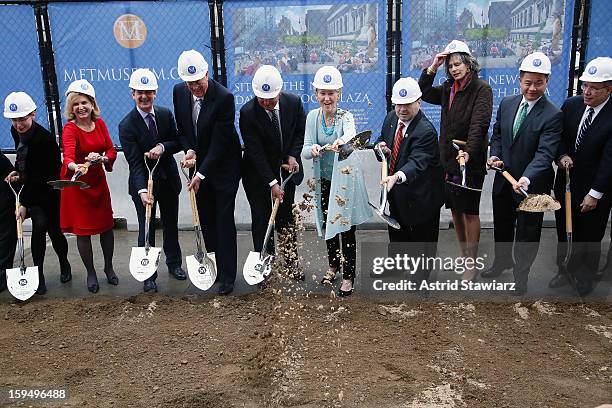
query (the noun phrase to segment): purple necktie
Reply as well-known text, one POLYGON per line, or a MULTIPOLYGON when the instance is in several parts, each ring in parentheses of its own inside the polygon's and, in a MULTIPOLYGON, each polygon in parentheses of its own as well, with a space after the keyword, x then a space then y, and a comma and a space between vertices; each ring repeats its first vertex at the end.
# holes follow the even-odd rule
POLYGON ((153 142, 157 143, 158 141, 158 133, 155 121, 153 114, 149 113, 146 117, 147 124, 148 126, 149 134, 153 142))

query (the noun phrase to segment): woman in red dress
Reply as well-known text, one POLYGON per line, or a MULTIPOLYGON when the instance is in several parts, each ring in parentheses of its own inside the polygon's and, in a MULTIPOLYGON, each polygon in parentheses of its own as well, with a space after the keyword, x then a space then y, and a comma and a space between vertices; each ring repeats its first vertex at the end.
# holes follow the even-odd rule
POLYGON ((105 124, 99 116, 100 111, 95 98, 94 87, 87 80, 78 80, 71 83, 66 94, 67 98, 64 113, 68 121, 63 129, 62 140, 64 158, 61 173, 62 179, 69 179, 78 169, 84 174, 78 179, 90 185, 88 189, 68 188, 62 189, 60 214, 62 231, 76 235, 78 251, 87 271, 87 287, 90 292, 97 293, 99 286, 93 261, 91 236, 99 234, 104 260, 104 270, 109 284, 118 285, 118 278, 113 269, 112 261, 114 246, 113 226, 114 222, 110 194, 105 175, 105 169, 110 172, 117 155, 105 124), (90 167, 84 166, 85 162, 90 162, 90 167))

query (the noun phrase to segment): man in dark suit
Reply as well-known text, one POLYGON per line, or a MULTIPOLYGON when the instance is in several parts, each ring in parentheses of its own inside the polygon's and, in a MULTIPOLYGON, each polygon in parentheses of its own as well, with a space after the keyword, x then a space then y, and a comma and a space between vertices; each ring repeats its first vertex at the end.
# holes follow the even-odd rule
POLYGON ((60 228, 60 192, 49 186, 47 182, 58 179, 61 165, 60 149, 53 135, 35 121, 36 115, 36 106, 30 96, 23 92, 13 92, 6 98, 4 116, 12 121, 11 133, 16 151, 15 170, 9 177, 17 177, 24 186, 20 196, 21 207, 19 211, 23 219, 30 217, 32 222, 31 251, 34 265, 38 267, 39 279, 39 285, 36 292, 40 295, 45 294, 47 290, 43 270, 48 234, 54 249, 57 254, 60 268, 60 280, 63 284, 71 279, 71 267, 67 257, 68 253, 68 243, 60 228))
MULTIPOLYGON (((554 288, 563 286, 568 283, 568 272, 573 274, 576 279, 576 288, 580 296, 587 295, 592 289, 598 270, 601 252, 601 241, 605 234, 608 218, 612 204, 612 101, 610 97, 612 90, 612 58, 596 58, 587 65, 581 78, 583 94, 566 100, 561 109, 563 113, 563 135, 557 156, 559 167, 554 187, 555 195, 562 204, 562 208, 555 213, 559 243, 564 243, 567 239, 565 221, 565 203, 563 198, 566 182, 566 169, 570 169, 570 187, 572 195, 573 250, 567 272, 560 266, 559 272, 551 281, 549 286, 554 288)), ((566 245, 560 244, 557 250, 558 261, 565 257, 566 245)))
POLYGON ((536 52, 525 57, 520 68, 520 85, 522 94, 504 98, 499 105, 491 141, 490 156, 487 165, 494 167, 504 167, 518 182, 514 185, 509 184, 501 174, 496 174, 492 192, 494 222, 495 256, 492 267, 481 275, 486 278, 498 277, 505 269, 513 268, 515 283, 515 295, 526 294, 528 277, 531 266, 537 255, 544 213, 517 212, 518 205, 524 197, 520 193, 520 187, 531 193, 550 194, 555 173, 552 166, 560 140, 562 128, 562 115, 559 109, 550 102, 544 94, 547 86, 551 68, 550 60, 542 53, 536 52), (514 266, 512 255, 513 245, 516 262, 514 266))
MULTIPOLYGON (((243 163, 243 185, 251 208, 253 244, 255 252, 261 252, 269 218, 272 210, 271 199, 281 198, 281 204, 277 213, 275 226, 287 247, 283 252, 288 269, 296 279, 302 279, 304 275, 297 267, 297 233, 291 226, 293 222, 292 208, 294 200, 296 186, 303 181, 300 156, 304 141, 305 115, 302 103, 297 95, 281 92, 283 82, 280 72, 272 65, 264 65, 257 70, 252 81, 252 86, 255 97, 245 104, 240 111, 239 125, 244 142, 245 151, 243 163), (289 170, 297 172, 287 184, 283 192, 280 188, 281 178, 286 178, 290 173, 280 169, 281 164, 289 164, 289 170)), ((270 238, 267 249, 270 254, 274 249, 274 241, 270 238)))
MULTIPOLYGON (((388 159, 388 176, 380 180, 389 192, 389 201, 390 215, 399 222, 401 229, 388 228, 390 243, 426 243, 423 252, 426 257, 434 257, 437 250, 440 210, 444 200, 444 184, 443 169, 440 161, 438 139, 436 130, 420 109, 422 93, 417 82, 411 78, 402 78, 395 83, 392 92, 392 101, 395 105, 395 109, 387 114, 381 130, 381 135, 377 141, 388 159)), ((425 268, 415 278, 417 282, 423 279, 427 280, 431 269, 425 268)))
POLYGON ((0 154, 0 247, 0 292, 6 289, 6 269, 13 268, 13 261, 16 249, 16 243, 17 239, 15 221, 15 198, 8 185, 4 180, 14 169, 10 161, 1 151, 0 154))
MULTIPOLYGON (((129 84, 136 106, 122 120, 119 125, 119 137, 130 171, 128 182, 128 188, 136 209, 139 225, 138 246, 145 246, 145 206, 149 204, 153 205, 152 210, 149 243, 155 247, 155 220, 156 204, 159 204, 163 231, 163 247, 169 274, 180 280, 186 280, 186 275, 182 267, 182 257, 178 239, 178 197, 181 189, 181 185, 176 163, 173 156, 182 148, 177 134, 175 121, 171 111, 166 108, 154 105, 158 86, 155 75, 149 69, 138 69, 132 73, 129 84), (155 165, 155 161, 159 158, 159 163, 153 175, 154 186, 153 198, 149 198, 147 192, 148 171, 143 161, 146 153, 150 169, 155 165)), ((144 280, 144 292, 157 292, 157 272, 151 278, 144 280)))
POLYGON ((239 185, 241 165, 241 145, 234 125, 235 113, 234 97, 226 88, 208 76, 208 65, 201 54, 193 49, 182 53, 178 61, 178 74, 185 82, 175 85, 173 92, 173 101, 179 136, 186 154, 182 163, 185 167, 196 167, 196 175, 187 187, 196 191, 196 198, 207 252, 215 252, 218 272, 219 294, 226 295, 233 291, 237 265, 237 254, 236 231, 234 215, 235 199, 239 185))

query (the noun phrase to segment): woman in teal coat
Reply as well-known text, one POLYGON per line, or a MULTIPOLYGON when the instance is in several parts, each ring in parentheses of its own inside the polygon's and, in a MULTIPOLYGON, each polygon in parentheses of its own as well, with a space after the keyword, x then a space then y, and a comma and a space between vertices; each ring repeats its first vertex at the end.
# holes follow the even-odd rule
POLYGON ((329 267, 323 278, 322 283, 331 284, 342 266, 343 281, 338 293, 339 297, 352 295, 355 276, 356 262, 356 242, 355 235, 356 225, 368 221, 372 215, 368 202, 368 198, 364 179, 356 154, 339 163, 337 153, 339 147, 353 138, 356 133, 354 120, 352 114, 337 107, 342 87, 342 78, 340 73, 335 67, 324 66, 316 72, 313 84, 320 107, 309 112, 306 121, 305 137, 302 155, 303 159, 313 159, 315 186, 315 220, 319 237, 325 237, 328 255, 329 267))

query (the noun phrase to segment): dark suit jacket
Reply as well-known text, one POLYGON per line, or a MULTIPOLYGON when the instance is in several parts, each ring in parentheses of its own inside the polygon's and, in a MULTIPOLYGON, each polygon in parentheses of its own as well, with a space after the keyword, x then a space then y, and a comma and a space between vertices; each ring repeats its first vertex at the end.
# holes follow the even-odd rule
POLYGON ((221 185, 229 180, 236 184, 240 177, 241 145, 234 125, 235 115, 234 97, 226 88, 214 80, 209 78, 208 87, 197 122, 197 132, 192 125, 193 97, 185 82, 174 85, 173 94, 173 102, 179 136, 184 150, 193 149, 197 156, 197 171, 211 180, 213 184, 221 185))
MULTIPOLYGON (((182 149, 177 135, 176 124, 172 112, 164 107, 154 106, 154 110, 158 133, 158 141, 151 140, 147 124, 135 106, 121 121, 118 127, 120 140, 129 168, 128 190, 130 195, 137 196, 140 189, 147 189, 148 172, 144 163, 144 154, 159 143, 163 144, 165 150, 153 175, 154 185, 154 192, 160 189, 170 189, 177 194, 181 191, 181 182, 173 155, 182 149)), ((151 168, 155 165, 155 160, 149 160, 148 163, 151 168)))
MULTIPOLYGON (((499 106, 491 140, 490 156, 496 156, 504 162, 505 169, 517 180, 524 175, 531 181, 527 192, 549 194, 552 188, 554 175, 552 163, 557 154, 558 146, 560 142, 562 129, 562 112, 544 96, 536 103, 525 119, 513 141, 512 131, 515 117, 522 99, 522 94, 506 97, 502 100, 499 106)), ((501 174, 496 174, 493 189, 493 194, 499 194, 506 181, 501 174)), ((523 199, 521 195, 513 194, 517 202, 523 199)))
MULTIPOLYGON (((402 171, 406 176, 406 181, 401 184, 396 184, 390 192, 389 199, 392 207, 404 210, 392 215, 403 225, 410 225, 419 224, 439 210, 444 201, 444 176, 440 158, 437 133, 434 127, 424 114, 420 110, 410 123, 407 129, 406 134, 401 145, 395 171, 402 171)), ((394 110, 386 115, 378 142, 384 141, 392 151, 398 118, 394 110)))
POLYGON ((8 185, 4 180, 7 175, 14 170, 13 166, 9 159, 0 151, 0 212, 3 213, 10 210, 10 212, 14 211, 15 207, 15 198, 8 185))
POLYGON ((303 171, 301 161, 301 151, 304 143, 305 115, 302 103, 298 96, 282 92, 280 96, 279 105, 281 130, 283 142, 282 151, 280 141, 273 131, 272 124, 267 112, 259 104, 255 97, 241 107, 239 124, 244 143, 245 150, 243 168, 250 175, 257 173, 262 181, 268 184, 276 179, 280 182, 278 175, 280 165, 286 162, 288 156, 294 157, 300 165, 300 171, 292 177, 291 182, 299 185, 303 179, 303 171))
MULTIPOLYGON (((46 129, 36 122, 33 122, 33 134, 31 139, 28 143, 25 170, 26 177, 24 187, 20 196, 21 203, 26 207, 36 206, 47 207, 51 204, 59 206, 59 191, 54 189, 46 183, 49 181, 60 179, 60 171, 61 165, 60 150, 54 136, 46 129)), ((16 150, 19 143, 19 133, 11 126, 11 132, 15 145, 16 150)))
MULTIPOLYGON (((570 186, 572 194, 572 206, 579 206, 585 196, 593 189, 604 194, 603 199, 607 200, 612 199, 612 98, 604 105, 586 132, 577 151, 575 145, 578 129, 583 113, 587 107, 584 103, 582 96, 575 96, 566 100, 561 109, 563 113, 563 133, 557 156, 557 159, 566 154, 572 158, 574 165, 570 172, 570 186)), ((554 189, 556 197, 562 197, 565 190, 565 170, 558 169, 554 189)))

